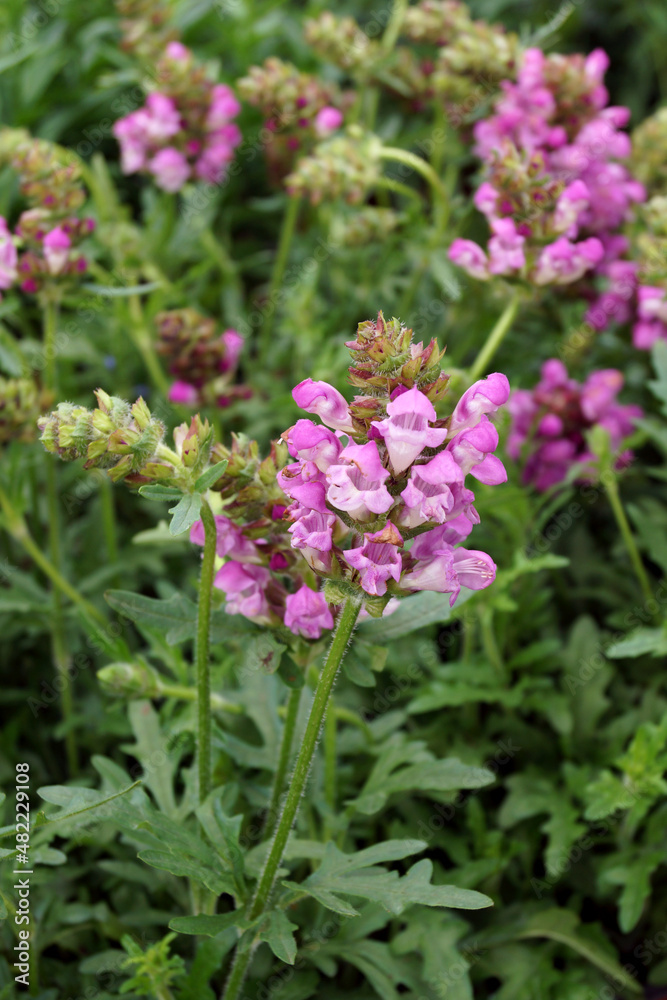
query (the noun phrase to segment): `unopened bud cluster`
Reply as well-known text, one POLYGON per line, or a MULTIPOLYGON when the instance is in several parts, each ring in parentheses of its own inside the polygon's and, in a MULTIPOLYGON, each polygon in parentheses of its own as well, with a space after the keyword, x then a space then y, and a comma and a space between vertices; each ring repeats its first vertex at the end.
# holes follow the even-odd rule
POLYGON ((287 191, 293 196, 307 196, 313 205, 342 197, 350 204, 359 204, 376 184, 380 176, 382 142, 375 135, 365 133, 357 126, 349 126, 346 130, 319 144, 312 154, 299 160, 294 171, 286 179, 287 191))
POLYGON ((19 175, 21 192, 31 206, 19 216, 13 235, 4 219, 0 217, 0 288, 5 290, 17 283, 25 293, 36 293, 67 281, 86 272, 87 262, 79 247, 95 228, 92 218, 81 218, 74 213, 85 204, 86 194, 80 180, 80 166, 64 149, 44 140, 30 138, 24 133, 7 130, 2 146, 6 157, 19 175))
POLYGON ((0 378, 0 445, 5 445, 14 440, 25 442, 34 440, 36 436, 36 425, 37 417, 49 401, 31 378, 0 378))
POLYGON ((169 391, 169 399, 175 403, 195 407, 206 405, 225 407, 238 398, 248 398, 250 391, 248 387, 233 385, 243 344, 243 337, 235 330, 229 329, 219 334, 216 321, 190 308, 166 311, 157 315, 155 322, 158 334, 157 350, 167 361, 170 374, 176 378, 169 391))
POLYGON ((297 155, 308 153, 319 140, 332 134, 342 125, 344 104, 349 103, 338 87, 312 74, 301 72, 294 66, 272 56, 261 66, 252 66, 246 75, 237 81, 238 93, 250 104, 260 109, 265 119, 265 128, 268 135, 263 141, 272 176, 280 179, 289 171, 297 155))

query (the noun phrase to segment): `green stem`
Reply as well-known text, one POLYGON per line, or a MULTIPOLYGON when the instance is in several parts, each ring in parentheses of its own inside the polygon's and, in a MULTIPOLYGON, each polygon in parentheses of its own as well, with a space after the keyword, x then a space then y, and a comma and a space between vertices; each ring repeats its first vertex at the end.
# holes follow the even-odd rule
POLYGON ((109 623, 103 614, 93 605, 84 598, 67 580, 45 555, 30 534, 23 518, 14 508, 4 490, 0 487, 0 505, 7 519, 8 529, 12 536, 25 550, 54 585, 80 609, 87 620, 95 628, 102 626, 106 629, 109 623))
MULTIPOLYGON (((67 644, 61 591, 56 588, 53 592, 53 610, 51 626, 53 659, 58 673, 63 681, 61 696, 61 708, 65 729, 65 746, 70 776, 76 775, 78 768, 76 741, 72 727, 73 709, 72 685, 69 675, 70 659, 67 644)), ((60 542, 61 530, 58 503, 58 492, 56 467, 51 458, 46 456, 46 484, 48 519, 49 551, 52 564, 59 573, 62 565, 62 555, 60 542)), ((56 339, 58 315, 58 306, 54 300, 49 299, 44 303, 43 324, 43 341, 46 364, 45 369, 45 386, 57 398, 58 388, 56 353, 56 339)))
MULTIPOLYGON (((169 697, 185 701, 196 701, 198 698, 198 693, 185 685, 160 684, 159 689, 159 697, 169 697)), ((224 711, 228 713, 238 715, 245 714, 245 710, 242 705, 228 701, 216 693, 212 692, 210 696, 211 711, 224 711)))
POLYGON ((381 176, 376 183, 376 187, 388 190, 406 197, 417 204, 421 208, 423 203, 419 192, 405 184, 392 178, 381 176))
MULTIPOLYGON (((329 653, 319 678, 313 702, 281 816, 271 843, 267 859, 248 913, 249 920, 255 920, 264 913, 272 895, 277 874, 305 787, 324 719, 331 691, 346 649, 357 621, 360 606, 348 600, 341 610, 329 653)), ((252 955, 252 948, 242 951, 238 951, 223 995, 223 1000, 238 1000, 252 955)))
POLYGON ((468 373, 470 382, 476 381, 486 371, 489 364, 510 328, 517 314, 520 302, 520 291, 516 289, 498 320, 491 331, 485 343, 468 373))
POLYGON ((205 539, 200 579, 196 644, 196 654, 198 733, 198 757, 199 801, 203 802, 210 793, 212 784, 211 773, 211 700, 209 654, 211 606, 216 550, 216 524, 214 516, 208 503, 204 500, 201 510, 201 517, 204 525, 205 539))
POLYGON ((624 509, 620 496, 616 477, 612 474, 608 479, 606 486, 611 506, 632 565, 644 597, 647 602, 653 602, 654 596, 650 582, 624 509))
POLYGON ((335 813, 336 801, 336 754, 337 722, 335 712, 330 710, 325 720, 323 743, 324 743, 324 785, 325 801, 328 808, 328 812, 323 825, 323 839, 326 843, 332 836, 332 820, 335 813))
POLYGON ((393 50, 403 24, 405 14, 408 4, 408 0, 394 0, 391 16, 380 43, 380 47, 384 55, 389 55, 393 50))
POLYGON ((283 278, 296 225, 301 200, 297 197, 289 197, 286 210, 283 218, 278 247, 272 273, 264 320, 260 335, 259 350, 259 361, 265 360, 271 344, 273 321, 277 308, 275 297, 283 278))
POLYGON ((447 222, 449 207, 449 203, 446 190, 440 178, 430 165, 422 158, 410 152, 397 147, 383 147, 380 153, 381 158, 397 162, 409 167, 422 176, 430 184, 433 194, 434 220, 437 233, 443 233, 447 222))
POLYGON ((118 563, 118 549, 115 518, 113 495, 111 482, 105 477, 101 480, 100 487, 100 498, 103 530, 104 534, 108 560, 112 565, 118 563))
POLYGON ((267 816, 266 829, 268 837, 274 832, 279 818, 279 809, 289 765, 301 696, 301 688, 295 688, 290 691, 288 699, 277 768, 275 773, 267 816))
POLYGON ((138 350, 155 388, 167 398, 169 390, 169 381, 162 368, 154 348, 153 340, 144 320, 143 311, 139 295, 130 295, 129 300, 130 321, 129 328, 130 336, 138 350))

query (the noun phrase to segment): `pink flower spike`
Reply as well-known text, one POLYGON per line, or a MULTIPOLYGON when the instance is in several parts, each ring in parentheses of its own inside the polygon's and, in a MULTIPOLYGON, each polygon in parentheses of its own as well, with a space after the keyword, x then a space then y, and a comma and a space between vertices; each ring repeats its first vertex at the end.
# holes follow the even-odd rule
POLYGON ((330 504, 340 510, 348 513, 354 520, 367 520, 376 515, 387 512, 395 501, 383 484, 389 476, 389 471, 383 467, 375 441, 370 441, 363 445, 350 444, 342 450, 336 464, 330 465, 326 474, 328 483, 327 498, 330 504))
POLYGON ((175 404, 193 407, 197 405, 199 398, 199 393, 195 386, 185 382, 176 380, 171 386, 168 393, 168 400, 175 404))
POLYGON ((489 485, 498 485, 507 480, 507 473, 501 461, 492 453, 498 445, 498 433, 485 414, 474 427, 464 429, 448 443, 447 448, 460 467, 464 475, 471 474, 480 481, 489 485))
POLYGON ((389 522, 381 531, 374 533, 365 533, 363 546, 344 551, 343 556, 346 562, 360 573, 362 588, 371 595, 383 596, 387 589, 387 580, 391 578, 398 582, 401 573, 402 559, 399 549, 403 544, 403 539, 394 525, 389 522))
POLYGON ((149 171, 154 175, 157 186, 170 193, 175 193, 180 190, 190 176, 190 167, 184 155, 171 146, 159 151, 148 164, 149 171))
POLYGON ((507 377, 501 373, 492 373, 485 378, 476 382, 466 390, 456 406, 450 419, 448 435, 452 437, 460 431, 466 428, 472 427, 477 424, 483 415, 496 412, 498 408, 507 402, 510 392, 510 386, 507 377))
POLYGON ((518 233, 514 221, 508 218, 494 220, 491 224, 493 235, 488 243, 489 259, 489 273, 498 275, 509 274, 521 270, 525 265, 525 256, 523 248, 526 238, 518 233))
POLYGON ((482 280, 487 280, 490 274, 488 259, 483 249, 476 243, 470 240, 458 238, 452 242, 448 252, 449 259, 464 270, 472 277, 482 280))
POLYGON ((431 402, 417 387, 414 386, 387 404, 388 418, 373 424, 374 430, 384 438, 393 468, 396 473, 402 472, 410 466, 426 447, 434 448, 442 444, 448 434, 446 428, 429 428, 429 422, 436 420, 437 414, 431 402))
POLYGON ((327 106, 319 110, 314 120, 315 130, 320 137, 325 137, 340 128, 343 121, 343 113, 336 108, 327 106))
POLYGON ((271 580, 270 572, 263 567, 231 561, 222 566, 215 576, 214 585, 226 594, 227 601, 225 609, 229 614, 240 614, 254 620, 267 620, 269 608, 265 593, 265 589, 271 580))
POLYGON ((304 585, 295 593, 287 596, 285 602, 285 613, 284 622, 286 627, 295 634, 311 639, 319 639, 324 629, 333 629, 333 616, 322 592, 316 592, 304 585))
POLYGON ((308 378, 297 385, 292 392, 293 399, 299 407, 307 412, 316 414, 328 427, 346 432, 350 432, 354 430, 347 403, 341 393, 326 382, 313 380, 308 378))

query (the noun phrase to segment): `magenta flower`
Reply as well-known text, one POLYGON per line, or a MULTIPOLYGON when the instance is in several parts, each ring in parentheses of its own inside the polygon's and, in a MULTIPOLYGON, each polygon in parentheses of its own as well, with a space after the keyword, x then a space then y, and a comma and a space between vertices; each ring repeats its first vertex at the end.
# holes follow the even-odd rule
POLYGON ((374 533, 364 533, 364 545, 344 551, 343 557, 347 563, 359 572, 363 589, 371 595, 382 596, 387 592, 387 580, 392 579, 398 582, 401 574, 402 560, 399 548, 403 546, 403 539, 394 525, 389 522, 382 530, 374 533))
POLYGON ((4 218, 0 215, 0 289, 7 290, 18 278, 17 263, 18 257, 11 233, 4 218))
POLYGON ((340 392, 328 383, 321 381, 314 381, 308 378, 297 385, 292 391, 292 395, 297 405, 304 411, 318 415, 323 423, 336 430, 349 432, 354 430, 347 402, 340 392))
POLYGON ((270 612, 265 590, 272 578, 269 570, 259 566, 230 561, 217 572, 214 582, 215 586, 226 594, 227 601, 225 609, 229 614, 240 614, 254 620, 265 620, 270 612))
POLYGON ((327 499, 331 505, 342 511, 346 512, 355 520, 368 520, 377 515, 387 512, 394 502, 384 484, 390 474, 382 465, 375 441, 370 441, 363 445, 350 444, 341 451, 337 464, 331 465, 327 471, 327 499))
POLYGON ((604 247, 599 239, 593 237, 574 244, 563 235, 542 250, 538 257, 533 277, 534 282, 539 285, 554 284, 569 284, 580 279, 588 271, 594 268, 604 258, 604 247))
POLYGON ((502 275, 520 271, 525 265, 525 254, 523 248, 526 239, 517 232, 516 225, 510 217, 491 221, 491 229, 494 234, 488 243, 489 261, 489 273, 497 275, 502 275))
POLYGON ((169 401, 177 405, 196 406, 199 400, 199 393, 196 387, 184 381, 177 380, 169 387, 168 396, 169 401))
POLYGON ((507 377, 501 373, 492 373, 483 379, 476 382, 466 390, 456 406, 449 421, 449 437, 453 436, 462 430, 476 425, 485 414, 494 413, 507 402, 510 394, 510 386, 507 377))
POLYGON ((463 269, 472 277, 482 280, 488 279, 490 273, 487 255, 477 243, 467 239, 457 238, 452 243, 448 252, 449 259, 455 264, 463 269))
POLYGON ((662 287, 641 285, 637 290, 637 321, 633 327, 633 340, 634 346, 640 349, 650 349, 658 339, 667 339, 667 295, 662 287))
POLYGON ((412 590, 427 590, 451 594, 449 605, 453 606, 460 592, 461 585, 473 590, 484 589, 495 580, 496 565, 485 552, 453 547, 465 538, 473 527, 465 517, 459 517, 456 521, 426 533, 418 537, 411 548, 410 556, 417 561, 415 567, 403 575, 400 582, 401 587, 412 590))
MULTIPOLYGON (((237 562, 259 562, 259 553, 255 544, 243 535, 241 528, 224 515, 215 515, 216 531, 216 554, 222 558, 232 556, 237 562)), ((198 520, 192 526, 190 533, 190 541, 194 544, 203 546, 205 541, 205 533, 202 520, 198 520)))
POLYGON ((330 106, 325 106, 318 111, 315 117, 314 122, 315 131, 319 137, 325 137, 340 128, 343 121, 343 116, 341 111, 334 107, 330 106))
POLYGON ((61 226, 58 226, 45 235, 43 241, 44 256, 49 274, 55 276, 61 273, 68 261, 71 245, 71 240, 69 236, 61 226))
POLYGON ((412 528, 429 521, 442 524, 455 507, 455 496, 451 488, 452 484, 462 484, 465 475, 451 452, 447 450, 438 454, 426 464, 413 465, 407 485, 400 495, 406 507, 399 516, 399 523, 405 527, 412 528))
POLYGON ((184 154, 172 147, 166 147, 158 152, 148 163, 148 169, 153 174, 157 186, 170 193, 179 191, 190 175, 190 167, 184 154))
POLYGON ((482 482, 489 485, 497 485, 507 480, 507 473, 501 461, 492 452, 498 447, 498 434, 496 429, 486 416, 482 416, 478 424, 473 427, 464 429, 448 442, 447 451, 459 466, 463 476, 469 473, 482 482))
POLYGON ((304 508, 300 508, 297 519, 288 530, 292 537, 292 546, 300 551, 308 563, 316 572, 327 573, 331 570, 331 551, 333 547, 333 531, 337 519, 333 513, 304 508))
POLYGON ((564 189, 557 201, 554 212, 553 225, 555 232, 563 234, 569 238, 574 238, 578 233, 578 221, 584 211, 588 208, 590 201, 590 195, 586 184, 580 180, 575 180, 564 189))
POLYGON ((399 474, 409 467, 425 448, 434 448, 442 444, 448 434, 445 428, 430 428, 428 423, 436 420, 437 414, 431 402, 417 387, 413 386, 390 401, 387 405, 388 418, 374 424, 374 431, 383 437, 385 442, 394 471, 399 474))
POLYGON ((342 445, 340 441, 332 431, 307 419, 299 419, 296 424, 287 431, 285 436, 290 454, 303 462, 312 462, 320 472, 326 472, 330 465, 338 459, 342 449, 342 445))
POLYGON ((207 129, 211 132, 224 128, 240 113, 241 107, 239 102, 230 87, 219 84, 213 86, 211 93, 211 101, 206 120, 207 129))
POLYGON ((243 346, 244 342, 243 336, 237 331, 233 329, 228 329, 223 332, 220 338, 225 350, 224 356, 221 358, 219 367, 222 373, 236 369, 243 346))
POLYGON ((332 629, 334 624, 332 612, 327 603, 323 593, 314 591, 304 584, 293 594, 287 596, 285 600, 285 611, 284 624, 295 634, 299 634, 310 639, 319 639, 324 629, 332 629))

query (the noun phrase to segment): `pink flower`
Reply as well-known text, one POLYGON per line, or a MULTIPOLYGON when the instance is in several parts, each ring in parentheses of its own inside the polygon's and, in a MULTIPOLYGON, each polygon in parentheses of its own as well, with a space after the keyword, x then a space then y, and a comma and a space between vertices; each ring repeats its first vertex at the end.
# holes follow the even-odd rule
POLYGON ((455 498, 450 485, 463 482, 464 474, 454 457, 447 450, 441 452, 425 464, 412 466, 408 483, 400 495, 406 508, 399 516, 400 525, 412 528, 429 521, 443 523, 454 508, 455 498))
POLYGON ((521 270, 525 264, 525 256, 523 248, 526 239, 518 233, 514 221, 508 217, 491 221, 491 227, 493 234, 488 244, 489 258, 489 270, 491 274, 503 275, 521 270))
POLYGON ((179 405, 184 405, 193 407, 197 405, 199 400, 199 393, 196 387, 186 382, 177 380, 171 384, 168 394, 168 398, 170 402, 179 405))
POLYGON ((318 111, 314 121, 315 129, 319 137, 325 137, 340 128, 343 121, 343 115, 338 109, 330 106, 326 106, 318 111))
POLYGON ((384 485, 390 472, 382 466, 376 442, 370 441, 363 445, 350 444, 341 451, 336 464, 330 465, 326 473, 328 482, 327 499, 330 504, 340 510, 345 511, 355 520, 369 520, 374 515, 386 513, 395 502, 384 485))
MULTIPOLYGON (((240 527, 224 515, 215 515, 216 531, 216 554, 222 558, 231 556, 239 562, 246 562, 259 561, 258 549, 252 541, 244 536, 240 527)), ((203 546, 205 541, 205 533, 202 520, 198 520, 193 525, 190 532, 190 541, 194 544, 203 546)))
POLYGON ((3 216, 0 216, 0 289, 8 289, 16 281, 18 276, 17 267, 17 251, 13 241, 12 235, 3 216))
POLYGON ((462 586, 475 590, 484 589, 495 580, 496 565, 485 552, 452 547, 468 534, 472 526, 463 518, 458 518, 456 524, 444 525, 420 536, 413 545, 409 555, 418 560, 416 566, 402 577, 400 583, 401 587, 412 590, 428 590, 443 593, 451 593, 450 606, 454 605, 462 586))
POLYGON ((147 95, 145 108, 136 112, 137 116, 146 116, 139 119, 140 126, 144 128, 147 141, 151 143, 159 143, 171 138, 180 132, 182 127, 181 118, 174 102, 170 97, 158 92, 153 92, 147 95))
POLYGON ((215 576, 214 585, 225 593, 227 600, 225 611, 230 614, 239 614, 255 620, 262 620, 268 618, 269 608, 265 590, 271 579, 270 572, 263 567, 231 561, 222 566, 215 576))
POLYGON ((45 235, 43 242, 44 254, 49 274, 55 276, 61 273, 67 263, 71 244, 71 240, 69 236, 61 226, 55 228, 45 235))
POLYGON ((312 462, 320 472, 326 472, 330 465, 338 460, 342 449, 341 442, 332 431, 307 419, 300 419, 287 431, 285 436, 290 454, 303 462, 312 462))
POLYGON ((149 171, 154 175, 157 186, 170 193, 178 192, 190 176, 190 167, 184 155, 172 147, 166 147, 158 152, 148 164, 149 171))
POLYGON ((179 62, 187 62, 191 57, 191 52, 181 43, 177 41, 172 41, 167 44, 166 50, 166 54, 169 59, 179 62))
POLYGON ((399 474, 409 467, 425 448, 434 448, 442 444, 448 434, 446 428, 429 428, 429 422, 436 420, 437 414, 431 402, 417 387, 412 388, 399 395, 387 404, 388 418, 373 424, 373 429, 384 439, 394 471, 399 474))
MULTIPOLYGON (((498 203, 500 196, 499 192, 488 182, 483 182, 474 194, 473 201, 476 208, 490 220, 496 218, 498 203)), ((454 241, 457 242, 469 242, 467 241, 454 241)))
POLYGON ((463 477, 469 473, 480 481, 489 485, 497 485, 507 480, 507 473, 501 461, 492 453, 498 445, 498 432, 486 416, 482 416, 478 424, 460 431, 447 445, 447 451, 460 467, 463 477))
POLYGON ((449 422, 449 437, 453 436, 463 429, 472 427, 478 423, 483 415, 496 412, 498 408, 507 402, 510 392, 510 386, 507 377, 501 373, 492 373, 485 378, 476 382, 465 391, 455 408, 449 422))
POLYGON ((325 425, 334 429, 349 432, 354 429, 349 412, 348 405, 341 393, 328 383, 321 381, 314 381, 308 378, 297 385, 292 391, 292 395, 297 405, 307 412, 317 414, 325 425))
POLYGON ((482 280, 489 279, 489 263, 485 251, 476 243, 467 239, 456 238, 448 250, 448 258, 455 264, 463 269, 472 277, 482 280))
POLYGON ((327 603, 323 593, 314 591, 304 584, 298 591, 286 597, 284 624, 295 634, 299 634, 310 639, 319 639, 323 629, 332 629, 334 624, 332 612, 327 603))
POLYGON ((215 85, 211 92, 211 101, 206 120, 207 131, 214 132, 226 125, 239 114, 241 107, 231 88, 225 85, 215 85))
POLYGON ((382 530, 375 533, 364 533, 364 545, 344 551, 343 557, 347 563, 360 573, 362 588, 371 595, 383 596, 387 590, 387 580, 391 578, 398 582, 401 573, 402 559, 399 549, 403 544, 402 536, 390 521, 382 530))
POLYGON ((539 285, 554 284, 568 284, 576 281, 601 261, 604 255, 604 248, 599 239, 592 237, 578 243, 572 243, 564 235, 542 250, 538 258, 533 278, 534 282, 539 285))
POLYGON ((239 357, 243 348, 244 340, 243 336, 234 329, 227 329, 221 336, 221 340, 225 348, 225 355, 220 364, 220 370, 223 372, 234 370, 237 366, 239 357))
POLYGON ((583 181, 575 180, 564 189, 559 197, 554 211, 553 226, 555 232, 564 234, 571 238, 577 235, 579 219, 583 211, 589 206, 590 200, 588 189, 583 181))

